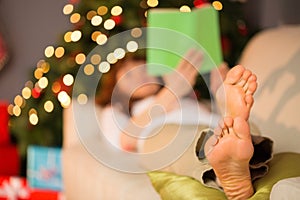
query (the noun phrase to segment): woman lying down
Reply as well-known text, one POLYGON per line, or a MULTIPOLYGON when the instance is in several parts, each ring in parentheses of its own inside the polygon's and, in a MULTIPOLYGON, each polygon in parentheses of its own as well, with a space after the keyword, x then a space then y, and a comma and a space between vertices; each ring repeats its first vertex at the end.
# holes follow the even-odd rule
POLYGON ((196 100, 193 89, 203 57, 202 51, 191 49, 185 56, 174 71, 162 78, 163 82, 157 78, 147 74, 145 60, 129 57, 112 67, 110 71, 104 75, 100 84, 100 94, 97 102, 103 107, 102 115, 99 120, 102 131, 111 143, 125 151, 146 153, 150 151, 157 151, 167 145, 178 134, 196 130, 196 141, 185 151, 181 157, 163 170, 193 177, 205 184, 223 190, 228 199, 246 199, 253 195, 254 191, 252 181, 264 175, 268 169, 267 163, 272 157, 272 142, 267 138, 251 135, 250 126, 248 120, 254 100, 253 95, 257 88, 257 78, 251 71, 239 65, 229 69, 223 64, 211 72, 210 89, 216 100, 220 113, 217 117, 196 100), (153 137, 146 139, 139 138, 144 130, 162 115, 166 115, 166 121, 157 130, 153 137), (179 126, 164 126, 168 124, 176 124, 184 111, 192 117, 183 119, 183 124, 188 124, 190 128, 186 129, 179 126), (214 130, 210 131, 212 116, 219 119, 217 123, 213 123, 214 130), (112 98, 114 92, 118 92, 117 99, 112 98), (262 149, 263 153, 257 152, 262 149))

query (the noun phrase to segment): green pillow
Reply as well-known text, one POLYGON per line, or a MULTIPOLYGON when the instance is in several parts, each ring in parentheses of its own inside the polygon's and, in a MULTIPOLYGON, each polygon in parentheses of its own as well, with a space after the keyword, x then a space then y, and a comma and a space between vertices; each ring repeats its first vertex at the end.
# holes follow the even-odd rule
MULTIPOLYGON (((156 171, 148 173, 148 174, 153 185, 156 190, 160 195, 163 200, 220 200, 226 199, 224 193, 216 189, 207 187, 202 184, 198 181, 190 177, 178 175, 169 172, 156 171)), ((273 185, 280 180, 287 178, 293 177, 300 176, 300 154, 294 153, 279 153, 281 154, 276 154, 270 163, 270 169, 268 174, 262 178, 255 181, 254 183, 254 187, 256 191, 254 195, 249 200, 261 200, 268 199, 273 185)))

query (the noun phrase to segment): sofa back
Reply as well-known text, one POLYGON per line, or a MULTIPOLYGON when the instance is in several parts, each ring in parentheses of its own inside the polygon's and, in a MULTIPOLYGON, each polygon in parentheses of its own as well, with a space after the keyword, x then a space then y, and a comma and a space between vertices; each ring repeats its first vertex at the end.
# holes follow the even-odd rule
POLYGON ((255 101, 251 115, 250 120, 256 124, 263 135, 270 137, 274 140, 274 152, 285 152, 287 151, 300 152, 300 25, 285 25, 279 27, 267 29, 260 32, 251 39, 245 48, 243 52, 239 63, 255 72, 258 78, 258 89, 255 95, 255 101))

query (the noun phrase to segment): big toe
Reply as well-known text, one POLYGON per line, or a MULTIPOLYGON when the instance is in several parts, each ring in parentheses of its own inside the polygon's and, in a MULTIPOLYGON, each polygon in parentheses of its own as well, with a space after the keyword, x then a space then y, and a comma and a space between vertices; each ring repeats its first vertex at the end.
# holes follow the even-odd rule
POLYGON ((228 71, 225 81, 225 83, 232 84, 234 84, 238 82, 242 77, 245 70, 244 66, 238 65, 232 68, 232 69, 228 71))

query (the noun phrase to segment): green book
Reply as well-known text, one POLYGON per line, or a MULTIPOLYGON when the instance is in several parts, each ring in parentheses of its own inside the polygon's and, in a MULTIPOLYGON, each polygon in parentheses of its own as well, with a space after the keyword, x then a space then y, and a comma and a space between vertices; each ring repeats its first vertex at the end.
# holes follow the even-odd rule
POLYGON ((200 73, 206 73, 219 65, 223 61, 220 38, 219 21, 218 11, 217 11, 210 5, 206 5, 199 8, 195 8, 190 12, 182 12, 177 9, 172 9, 156 8, 148 10, 147 25, 147 56, 148 72, 153 75, 162 75, 169 72, 176 67, 179 61, 190 48, 195 48, 202 49, 204 53, 204 60, 200 69, 200 73))

